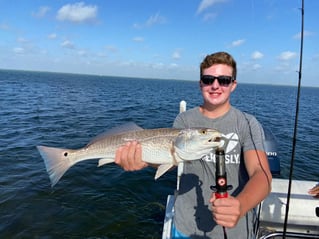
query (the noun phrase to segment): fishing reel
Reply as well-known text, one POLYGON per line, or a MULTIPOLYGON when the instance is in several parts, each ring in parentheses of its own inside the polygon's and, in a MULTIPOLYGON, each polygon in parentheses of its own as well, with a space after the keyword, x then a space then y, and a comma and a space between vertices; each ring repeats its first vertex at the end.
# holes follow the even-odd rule
POLYGON ((225 153, 223 148, 218 148, 215 150, 216 160, 216 171, 215 176, 216 182, 215 186, 210 186, 210 189, 214 191, 215 193, 216 198, 226 198, 228 197, 228 193, 227 191, 232 189, 234 187, 231 185, 227 185, 226 165, 225 164, 225 153))

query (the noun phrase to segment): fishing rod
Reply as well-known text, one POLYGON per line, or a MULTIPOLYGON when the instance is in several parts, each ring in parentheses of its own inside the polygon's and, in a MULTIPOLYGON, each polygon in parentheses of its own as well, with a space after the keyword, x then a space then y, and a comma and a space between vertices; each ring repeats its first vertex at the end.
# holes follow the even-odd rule
MULTIPOLYGON (((215 177, 216 185, 210 187, 215 193, 216 198, 226 198, 228 197, 228 193, 227 191, 233 189, 232 185, 228 185, 227 182, 227 178, 225 160, 225 153, 223 148, 218 148, 215 150, 216 160, 216 170, 215 177)), ((223 225, 223 229, 224 239, 227 239, 227 234, 226 229, 223 225)))
POLYGON ((299 111, 300 91, 301 87, 302 69, 303 48, 304 27, 304 0, 302 0, 301 15, 301 26, 300 57, 299 63, 298 80, 298 87, 296 103, 295 119, 294 130, 293 138, 292 153, 290 165, 289 181, 288 185, 287 202, 286 206, 285 217, 283 235, 283 239, 287 238, 286 237, 287 228, 288 220, 289 206, 290 202, 291 192, 292 179, 294 162, 295 158, 295 154, 297 135, 298 121, 299 111))

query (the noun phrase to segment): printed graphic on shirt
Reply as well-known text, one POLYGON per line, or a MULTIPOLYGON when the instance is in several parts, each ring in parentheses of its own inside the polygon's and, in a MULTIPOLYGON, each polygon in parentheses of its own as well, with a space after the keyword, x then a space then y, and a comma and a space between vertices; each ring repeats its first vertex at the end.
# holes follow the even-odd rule
MULTIPOLYGON (((240 147, 239 142, 239 138, 237 134, 235 133, 230 133, 226 135, 222 135, 223 141, 223 142, 221 147, 223 147, 225 152, 225 163, 228 164, 239 164, 240 162, 240 150, 239 152, 240 147)), ((216 162, 215 153, 213 150, 210 154, 206 155, 202 158, 202 160, 215 163, 216 162)))

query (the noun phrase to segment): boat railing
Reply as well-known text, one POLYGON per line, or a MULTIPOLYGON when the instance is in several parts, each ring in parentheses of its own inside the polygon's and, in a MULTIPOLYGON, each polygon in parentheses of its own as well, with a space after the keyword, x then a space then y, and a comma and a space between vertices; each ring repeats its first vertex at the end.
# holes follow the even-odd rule
MULTIPOLYGON (((286 232, 285 234, 286 238, 292 239, 293 238, 311 239, 318 239, 319 237, 319 235, 303 233, 291 232, 286 232)), ((264 235, 258 238, 259 239, 276 239, 283 238, 284 234, 284 232, 275 232, 264 235)))

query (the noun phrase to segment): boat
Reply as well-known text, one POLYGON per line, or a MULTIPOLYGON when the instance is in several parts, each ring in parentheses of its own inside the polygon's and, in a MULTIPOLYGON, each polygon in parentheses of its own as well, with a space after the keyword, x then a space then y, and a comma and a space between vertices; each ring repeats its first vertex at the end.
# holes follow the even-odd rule
MULTIPOLYGON (((257 224, 255 228, 255 238, 260 239, 299 238, 315 238, 319 239, 319 199, 308 194, 308 190, 317 185, 319 188, 319 183, 315 181, 299 180, 293 180, 292 175, 294 163, 294 156, 296 141, 296 136, 299 106, 299 99, 301 84, 302 59, 304 24, 304 0, 302 0, 301 12, 302 13, 300 59, 298 88, 294 131, 292 157, 290 167, 290 174, 288 179, 284 179, 280 178, 280 161, 277 156, 276 141, 271 131, 264 127, 265 135, 265 148, 273 177, 272 184, 272 189, 270 193, 256 208, 257 220, 257 224)), ((162 239, 172 239, 171 231, 174 215, 174 207, 175 195, 168 195, 167 199, 165 216, 163 228, 162 239)), ((179 164, 177 172, 177 181, 176 192, 178 192, 179 186, 179 180, 182 174, 183 165, 179 164)), ((186 111, 186 101, 180 101, 180 112, 186 111)))
MULTIPOLYGON (((298 180, 293 180, 292 183, 289 206, 288 222, 287 225, 286 233, 289 238, 319 238, 319 200, 315 198, 307 193, 308 189, 312 188, 317 183, 312 181, 298 180)), ((283 229, 285 224, 285 215, 287 204, 287 192, 289 181, 288 179, 284 179, 274 178, 272 184, 272 190, 268 197, 259 205, 260 212, 259 219, 259 234, 261 239, 272 238, 282 238, 284 233, 283 229)))

